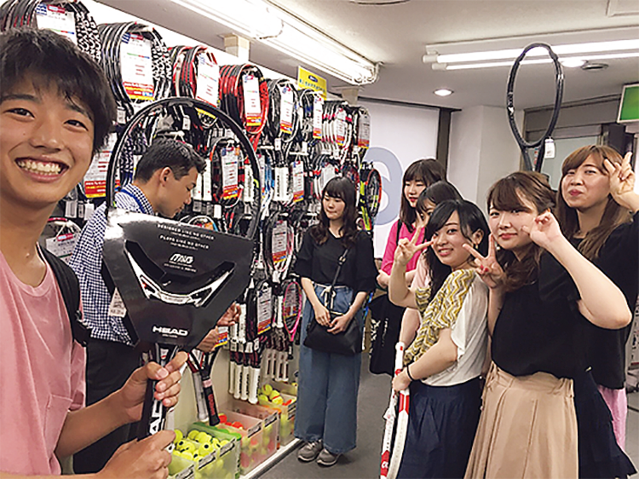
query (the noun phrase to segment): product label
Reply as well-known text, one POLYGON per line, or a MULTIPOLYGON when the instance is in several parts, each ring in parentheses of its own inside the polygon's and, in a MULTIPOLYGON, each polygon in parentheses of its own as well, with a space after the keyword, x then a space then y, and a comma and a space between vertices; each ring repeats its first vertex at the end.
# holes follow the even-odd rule
POLYGON ((239 152, 239 148, 232 147, 222 148, 222 154, 221 158, 222 166, 222 180, 223 188, 222 199, 230 199, 237 198, 239 194, 238 180, 239 174, 239 161, 238 156, 239 152))
POLYGON ((337 112, 336 123, 336 142, 339 146, 343 146, 345 141, 346 121, 346 114, 345 110, 341 109, 337 112))
POLYGON ((197 77, 196 98, 206 102, 217 107, 219 98, 219 66, 213 62, 207 54, 203 53, 198 55, 198 70, 197 77))
POLYGON ((242 77, 242 82, 244 97, 244 107, 246 122, 247 126, 261 126, 261 106, 259 90, 259 81, 254 75, 248 74, 242 77))
POLYGON ((293 204, 304 200, 304 169, 303 162, 299 160, 294 161, 292 166, 293 172, 293 204))
POLYGON ((215 346, 216 348, 224 345, 228 343, 229 341, 229 327, 227 326, 218 326, 218 340, 215 346))
POLYGON ((73 12, 67 12, 63 7, 52 5, 48 5, 41 3, 36 6, 35 14, 36 18, 36 23, 39 29, 49 29, 69 39, 75 44, 77 44, 77 40, 75 16, 73 12))
POLYGON ((269 286, 261 289, 257 293, 257 307, 258 335, 266 332, 271 329, 272 321, 272 290, 269 286))
POLYGON ((69 262, 79 235, 72 233, 66 233, 53 238, 47 238, 45 241, 45 245, 46 249, 67 263, 69 262))
POLYGON ((278 265, 286 260, 287 256, 287 247, 288 225, 285 220, 278 220, 272 232, 272 259, 274 265, 278 265))
POLYGON ((130 99, 137 100, 152 101, 154 98, 154 89, 152 59, 151 53, 152 47, 152 42, 139 34, 129 33, 124 33, 120 50, 121 74, 123 85, 130 99))
POLYGON ((292 134, 292 124, 294 101, 294 93, 289 85, 286 85, 280 88, 281 97, 280 104, 280 129, 281 133, 292 134))
POLYGON ((367 113, 359 115, 358 130, 358 142, 357 146, 361 148, 368 148, 370 144, 370 115, 367 113))
POLYGON ((99 152, 93 160, 84 178, 84 184, 85 194, 87 198, 105 197, 106 193, 106 181, 110 156, 117 140, 117 135, 113 133, 108 136, 106 145, 99 152))
POLYGON ((322 139, 322 130, 323 112, 324 100, 320 95, 315 95, 313 105, 313 139, 322 139))
POLYGON ((122 318, 125 316, 127 311, 118 289, 116 288, 114 291, 109 307, 108 314, 110 316, 122 318))

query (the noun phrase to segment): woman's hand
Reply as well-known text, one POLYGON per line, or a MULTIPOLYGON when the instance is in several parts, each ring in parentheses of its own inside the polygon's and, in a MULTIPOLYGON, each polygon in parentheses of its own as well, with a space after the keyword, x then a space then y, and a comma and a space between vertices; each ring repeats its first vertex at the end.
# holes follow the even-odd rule
POLYGON ((475 269, 477 273, 487 286, 492 289, 498 289, 504 284, 505 274, 501 266, 498 262, 496 256, 496 243, 492 233, 489 237, 489 248, 488 253, 485 257, 468 244, 461 245, 467 252, 473 256, 477 264, 475 269))
POLYGON ((392 387, 394 391, 399 392, 404 390, 409 387, 410 383, 412 382, 407 373, 405 367, 398 375, 394 377, 392 383, 392 387))
POLYGON ((330 327, 328 330, 329 333, 336 334, 340 333, 346 330, 349 323, 353 318, 352 314, 346 313, 340 316, 336 316, 330 323, 330 327))
POLYGON ((638 209, 637 200, 639 196, 634 190, 635 182, 635 174, 630 163, 632 152, 628 152, 625 156, 621 164, 615 163, 605 158, 604 165, 609 175, 610 185, 610 192, 614 200, 621 206, 629 209, 634 212, 638 209))
POLYGON ((432 243, 432 241, 427 241, 418 245, 416 241, 419 241, 420 233, 424 226, 419 226, 416 230, 414 236, 410 241, 406 238, 402 238, 398 243, 395 251, 394 260, 397 263, 405 266, 411 260, 415 253, 420 252, 429 247, 432 243))
POLYGON ((321 326, 329 327, 331 324, 330 314, 327 308, 320 303, 312 307, 314 308, 315 319, 321 326))
POLYGON ((531 225, 523 225, 521 228, 522 231, 529 234, 531 239, 534 243, 550 252, 553 250, 553 246, 562 240, 567 242, 561 231, 558 221, 550 211, 546 211, 534 219, 531 225))

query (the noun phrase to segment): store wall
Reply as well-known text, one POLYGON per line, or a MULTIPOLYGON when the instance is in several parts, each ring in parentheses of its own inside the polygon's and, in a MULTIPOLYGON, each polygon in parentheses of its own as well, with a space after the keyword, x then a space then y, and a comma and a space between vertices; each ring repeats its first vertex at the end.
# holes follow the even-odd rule
MULTIPOLYGON (((502 108, 485 106, 476 106, 452 113, 450 142, 447 174, 448 180, 456 186, 464 198, 474 202, 484 211, 486 211, 485 199, 488 190, 494 182, 510 173, 519 169, 520 151, 509 127, 506 110, 502 108)), ((524 112, 517 114, 517 122, 521 124, 524 112)))
POLYGON ((374 232, 375 256, 382 257, 392 223, 397 219, 402 191, 402 177, 405 170, 412 162, 420 158, 435 157, 437 142, 439 109, 416 106, 405 106, 362 100, 358 103, 367 108, 371 116, 371 146, 363 160, 372 162, 382 175, 383 197, 374 232))

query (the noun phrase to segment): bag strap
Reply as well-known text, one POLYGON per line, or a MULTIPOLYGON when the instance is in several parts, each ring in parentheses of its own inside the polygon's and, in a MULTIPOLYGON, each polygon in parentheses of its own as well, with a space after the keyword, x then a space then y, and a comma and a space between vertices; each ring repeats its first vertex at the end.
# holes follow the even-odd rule
POLYGON ((328 298, 330 298, 331 302, 334 294, 334 288, 336 283, 342 267, 346 260, 346 258, 350 249, 346 247, 343 253, 338 260, 338 265, 332 282, 330 286, 326 291, 328 298))
POLYGON ((80 290, 78 278, 70 267, 66 263, 44 248, 40 248, 43 257, 50 266, 53 272, 60 289, 65 305, 70 322, 73 338, 80 344, 85 347, 90 337, 91 330, 82 320, 82 313, 80 309, 80 290))

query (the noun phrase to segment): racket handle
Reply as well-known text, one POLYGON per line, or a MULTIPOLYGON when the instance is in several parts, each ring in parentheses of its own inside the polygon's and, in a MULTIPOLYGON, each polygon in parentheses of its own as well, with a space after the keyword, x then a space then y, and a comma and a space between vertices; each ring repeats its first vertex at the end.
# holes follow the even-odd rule
POLYGON ((250 385, 249 372, 252 368, 251 369, 248 365, 244 365, 242 369, 242 386, 240 398, 244 401, 247 401, 249 396, 249 389, 250 385))
POLYGON ((201 374, 198 370, 198 372, 192 372, 192 378, 195 392, 197 409, 197 413, 199 421, 204 422, 208 421, 208 411, 207 411, 204 393, 204 388, 201 374))
POLYGON ((285 377, 284 373, 284 369, 287 362, 287 353, 283 351, 279 351, 277 354, 276 372, 276 376, 275 380, 279 382, 283 382, 285 377))
POLYGON ((235 374, 236 374, 235 370, 237 366, 236 362, 235 361, 231 354, 229 364, 229 394, 233 396, 235 389, 234 390, 235 383, 235 374))
POLYGON ((249 387, 248 402, 252 404, 257 404, 258 400, 257 393, 259 386, 260 369, 258 363, 258 367, 251 367, 249 371, 249 387))
POLYGON ((236 399, 240 399, 241 395, 241 379, 243 366, 242 364, 238 362, 235 368, 234 387, 233 397, 236 399))
POLYGON ((263 372, 265 378, 272 378, 273 366, 272 355, 273 349, 269 348, 265 350, 264 358, 265 356, 265 369, 264 374, 263 372))
POLYGON ((148 379, 147 384, 141 420, 138 427, 137 436, 138 440, 141 440, 161 430, 163 425, 165 411, 161 401, 154 398, 154 392, 158 381, 148 379))
POLYGON ((287 352, 284 352, 283 368, 282 377, 282 381, 288 383, 289 377, 289 356, 287 352))
POLYGON ((403 361, 405 345, 404 343, 400 341, 395 346, 396 351, 395 362, 395 376, 396 376, 402 371, 403 367, 403 361))
POLYGON ((205 400, 205 404, 208 420, 210 426, 214 426, 220 423, 220 420, 218 416, 216 403, 214 393, 212 382, 210 376, 207 372, 202 372, 202 381, 203 389, 205 400))

